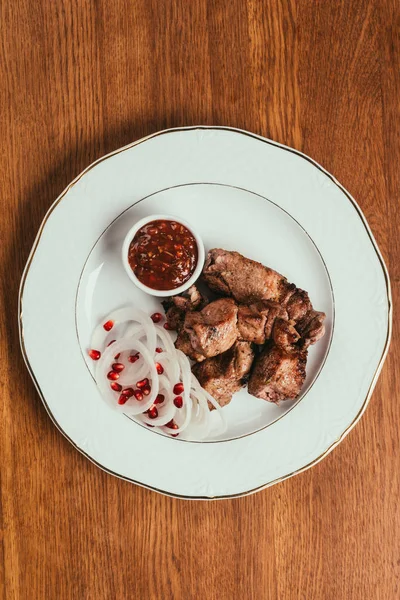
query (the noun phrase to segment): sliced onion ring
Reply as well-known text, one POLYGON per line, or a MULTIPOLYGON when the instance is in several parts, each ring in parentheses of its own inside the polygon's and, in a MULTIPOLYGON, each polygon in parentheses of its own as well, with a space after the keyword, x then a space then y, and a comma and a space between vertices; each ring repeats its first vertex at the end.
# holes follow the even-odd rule
POLYGON ((221 408, 214 398, 202 387, 192 372, 190 362, 187 356, 175 347, 170 334, 159 325, 154 324, 150 317, 142 311, 133 307, 125 307, 113 311, 103 322, 114 321, 114 325, 110 332, 105 330, 102 323, 96 328, 92 337, 92 348, 100 350, 102 354, 95 366, 97 384, 104 399, 114 409, 172 436, 183 433, 183 439, 202 440, 210 433, 211 425, 209 402, 216 408, 219 416, 218 434, 226 429, 226 423, 221 408), (112 390, 107 375, 115 362, 121 362, 123 366, 118 372, 118 383, 124 388, 129 387, 136 388, 139 381, 147 378, 151 387, 150 393, 138 401, 133 394, 123 405, 118 404, 118 399, 123 390, 119 392, 112 390), (178 383, 183 383, 183 407, 179 409, 175 406, 173 388, 178 383), (157 418, 151 419, 146 411, 154 404, 160 389, 165 397, 163 404, 156 404, 158 413, 157 418), (128 359, 130 352, 139 353, 139 359, 132 364, 128 359), (178 428, 172 429, 165 426, 173 419, 178 428), (106 343, 114 335, 116 341, 107 348, 106 343), (162 375, 157 373, 156 362, 162 366, 162 375), (156 353, 156 346, 162 348, 162 352, 156 353))

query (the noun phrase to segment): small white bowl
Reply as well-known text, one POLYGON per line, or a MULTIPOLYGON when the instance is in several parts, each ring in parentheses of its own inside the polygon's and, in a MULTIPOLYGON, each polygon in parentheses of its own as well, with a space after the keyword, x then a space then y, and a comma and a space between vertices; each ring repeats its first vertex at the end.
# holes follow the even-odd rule
POLYGON ((140 289, 150 295, 161 297, 165 297, 180 294, 189 288, 199 277, 203 268, 205 259, 205 252, 202 240, 198 234, 190 224, 180 218, 166 215, 160 215, 156 214, 142 219, 135 223, 128 232, 124 240, 122 247, 122 260, 126 273, 133 283, 140 289), (175 221, 185 226, 192 234, 197 244, 198 254, 198 258, 196 267, 192 275, 187 282, 177 288, 169 290, 157 290, 144 285, 135 275, 129 263, 128 256, 129 247, 137 231, 150 222, 158 220, 162 220, 175 221))

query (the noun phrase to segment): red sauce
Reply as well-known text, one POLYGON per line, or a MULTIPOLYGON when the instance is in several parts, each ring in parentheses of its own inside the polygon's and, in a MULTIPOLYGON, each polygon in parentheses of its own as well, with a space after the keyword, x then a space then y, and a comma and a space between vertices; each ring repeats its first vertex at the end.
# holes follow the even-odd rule
POLYGON ((157 220, 148 223, 138 230, 129 246, 128 257, 129 264, 139 281, 148 287, 158 290, 170 290, 178 288, 190 279, 196 267, 198 259, 198 250, 196 240, 190 231, 183 225, 176 221, 164 220, 157 220))

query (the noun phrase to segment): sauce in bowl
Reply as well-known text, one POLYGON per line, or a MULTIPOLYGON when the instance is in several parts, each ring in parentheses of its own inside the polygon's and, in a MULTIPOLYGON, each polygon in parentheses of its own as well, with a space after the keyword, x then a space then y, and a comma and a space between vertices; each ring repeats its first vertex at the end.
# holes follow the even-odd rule
POLYGON ((195 237, 183 224, 173 220, 155 220, 146 224, 136 232, 129 246, 128 255, 128 262, 137 279, 146 286, 155 290, 172 290, 178 288, 190 279, 196 268, 198 260, 198 249, 195 237))

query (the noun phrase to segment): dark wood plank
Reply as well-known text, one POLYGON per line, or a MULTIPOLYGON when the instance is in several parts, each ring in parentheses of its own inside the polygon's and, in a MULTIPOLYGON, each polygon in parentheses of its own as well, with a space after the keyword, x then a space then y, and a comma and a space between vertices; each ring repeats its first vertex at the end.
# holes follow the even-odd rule
POLYGON ((2 396, 0 421, 0 596, 5 599, 82 598, 198 599, 265 598, 333 600, 340 598, 391 600, 399 596, 400 457, 399 422, 399 327, 395 321, 393 346, 365 417, 336 450, 313 469, 251 497, 211 503, 187 502, 167 498, 110 477, 78 454, 51 424, 28 376, 19 352, 16 307, 19 279, 37 229, 47 208, 72 178, 97 157, 124 144, 165 127, 198 124, 228 125, 246 128, 307 152, 343 182, 363 208, 391 271, 395 304, 399 297, 399 175, 400 11, 396 0, 364 0, 344 2, 233 0, 229 2, 200 0, 189 5, 182 0, 117 0, 111 2, 3 0, 0 4, 0 201, 2 208, 0 258, 3 309, 0 324, 0 367, 2 396))

